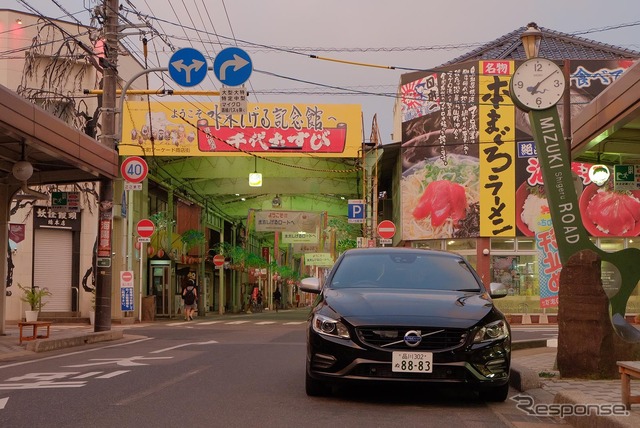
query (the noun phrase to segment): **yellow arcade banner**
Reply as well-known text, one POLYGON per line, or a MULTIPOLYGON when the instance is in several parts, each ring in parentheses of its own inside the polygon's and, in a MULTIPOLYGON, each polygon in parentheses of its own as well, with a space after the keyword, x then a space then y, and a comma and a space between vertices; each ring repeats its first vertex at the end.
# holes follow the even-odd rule
POLYGON ((362 144, 361 106, 353 104, 249 104, 247 115, 230 115, 220 113, 218 103, 180 102, 157 102, 127 101, 122 112, 122 132, 118 147, 119 155, 164 156, 244 156, 249 153, 267 156, 295 156, 313 155, 319 157, 357 157, 362 144))
POLYGON ((494 61, 480 61, 479 90, 479 107, 480 179, 480 236, 490 237, 497 236, 512 237, 516 236, 515 169, 515 108, 509 94, 509 83, 515 68, 514 61, 496 60, 494 61))

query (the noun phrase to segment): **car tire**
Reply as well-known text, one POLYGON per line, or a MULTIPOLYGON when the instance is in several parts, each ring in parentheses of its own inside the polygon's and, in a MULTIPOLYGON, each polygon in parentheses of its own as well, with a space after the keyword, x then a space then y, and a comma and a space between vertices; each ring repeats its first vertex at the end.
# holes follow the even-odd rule
POLYGON ((484 401, 491 402, 503 402, 507 399, 509 391, 509 385, 510 384, 506 383, 500 386, 494 387, 487 387, 480 390, 479 393, 480 398, 484 401))
POLYGON ((325 383, 315 379, 310 376, 308 372, 306 372, 305 383, 305 389, 308 396, 314 397, 327 396, 330 392, 330 388, 325 383))

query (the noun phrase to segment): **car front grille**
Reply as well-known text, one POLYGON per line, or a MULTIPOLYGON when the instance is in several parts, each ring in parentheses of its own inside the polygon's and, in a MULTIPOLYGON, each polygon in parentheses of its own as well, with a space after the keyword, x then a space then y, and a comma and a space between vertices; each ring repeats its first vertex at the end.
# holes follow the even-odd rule
POLYGON ((358 337, 362 343, 372 347, 388 350, 405 350, 442 351, 452 349, 463 345, 467 337, 467 330, 462 329, 430 328, 413 328, 375 327, 357 328, 357 333, 358 337), (422 340, 418 346, 414 347, 410 347, 404 342, 403 338, 408 331, 419 331, 422 336, 422 340))

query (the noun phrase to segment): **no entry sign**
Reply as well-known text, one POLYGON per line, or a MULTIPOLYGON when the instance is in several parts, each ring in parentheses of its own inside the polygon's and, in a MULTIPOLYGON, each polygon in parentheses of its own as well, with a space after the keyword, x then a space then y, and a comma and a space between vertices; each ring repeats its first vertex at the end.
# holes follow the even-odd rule
POLYGON ((137 224, 136 230, 139 236, 143 238, 150 238, 153 234, 155 230, 155 226, 153 222, 151 220, 147 219, 141 219, 137 224))
POLYGON ((224 265, 225 259, 225 257, 224 256, 220 254, 216 254, 213 258, 213 262, 216 267, 220 267, 224 265))
POLYGON ((390 239, 394 236, 396 231, 396 227, 394 223, 393 222, 388 220, 381 221, 378 225, 377 231, 379 236, 384 239, 390 239))

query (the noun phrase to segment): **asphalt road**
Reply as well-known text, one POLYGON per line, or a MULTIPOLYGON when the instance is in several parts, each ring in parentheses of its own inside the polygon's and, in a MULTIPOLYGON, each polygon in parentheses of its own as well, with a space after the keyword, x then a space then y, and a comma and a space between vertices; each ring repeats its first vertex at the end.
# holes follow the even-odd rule
POLYGON ((308 398, 304 391, 305 333, 303 321, 289 320, 283 316, 277 320, 254 318, 222 321, 168 322, 127 330, 128 341, 95 345, 46 353, 36 359, 0 364, 0 425, 8 427, 104 427, 125 426, 152 427, 203 426, 248 427, 325 427, 337 425, 343 427, 426 427, 430 426, 483 427, 513 426, 510 421, 523 418, 511 399, 504 403, 488 404, 478 400, 474 395, 460 388, 391 388, 387 387, 345 388, 332 397, 308 398))

